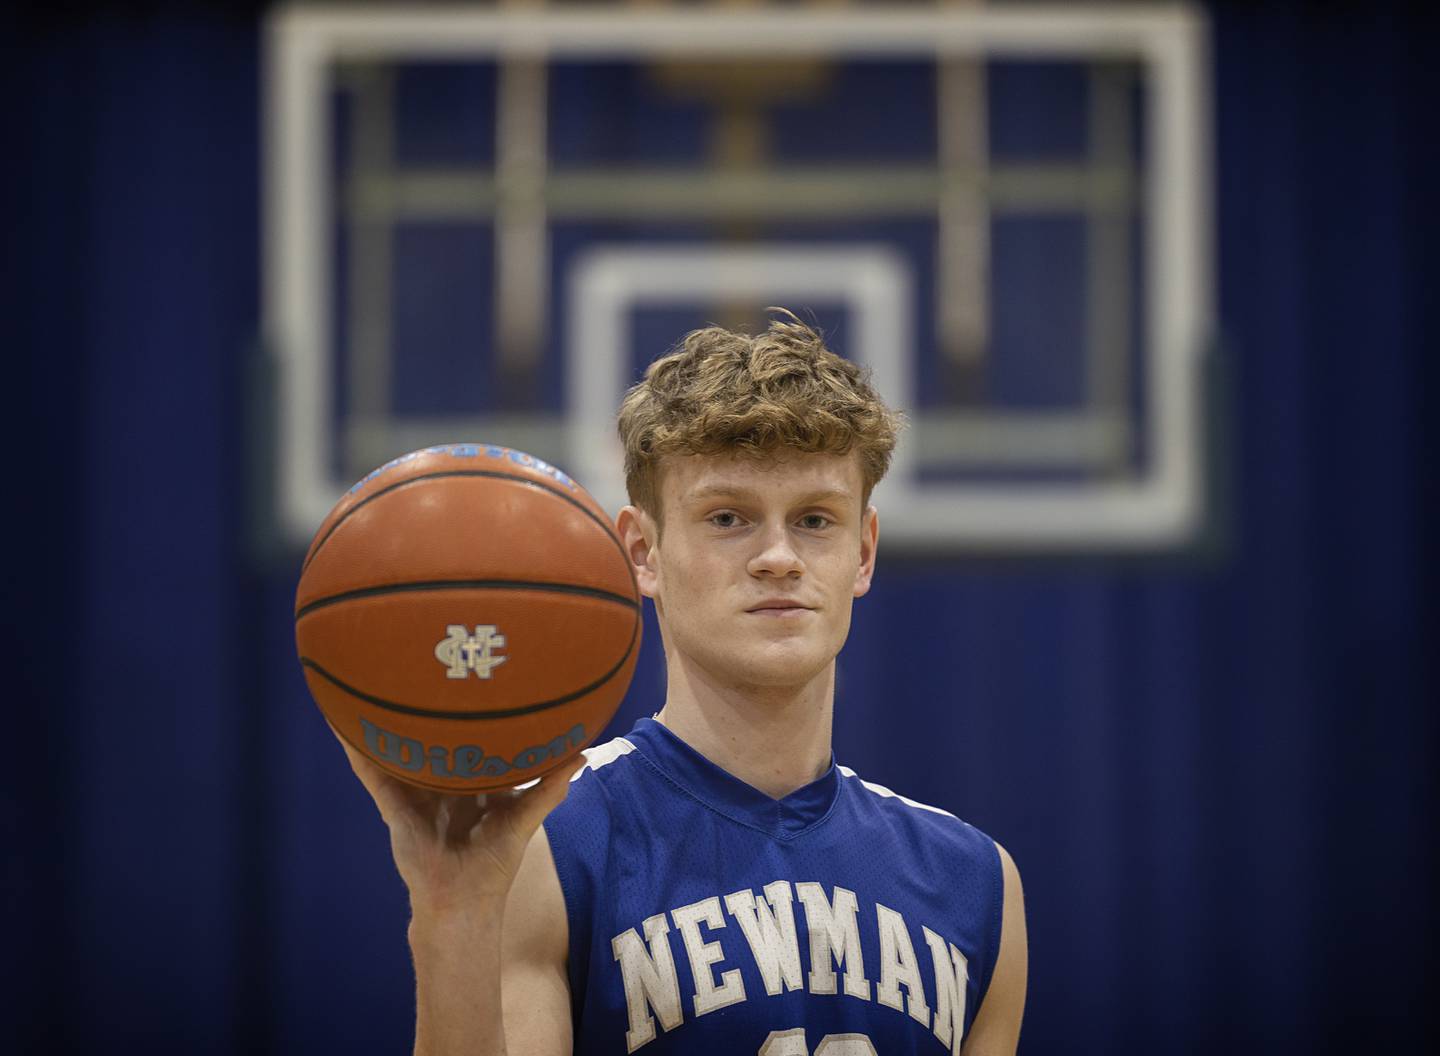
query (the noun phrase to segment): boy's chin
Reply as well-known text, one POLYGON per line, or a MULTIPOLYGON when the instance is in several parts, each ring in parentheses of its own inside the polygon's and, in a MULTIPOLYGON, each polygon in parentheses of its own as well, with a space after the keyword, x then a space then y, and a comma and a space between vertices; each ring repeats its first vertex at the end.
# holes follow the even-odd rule
POLYGON ((832 658, 816 655, 810 650, 802 651, 797 650, 788 654, 772 651, 767 655, 732 659, 730 673, 734 681, 744 686, 767 690, 804 689, 825 673, 832 658))

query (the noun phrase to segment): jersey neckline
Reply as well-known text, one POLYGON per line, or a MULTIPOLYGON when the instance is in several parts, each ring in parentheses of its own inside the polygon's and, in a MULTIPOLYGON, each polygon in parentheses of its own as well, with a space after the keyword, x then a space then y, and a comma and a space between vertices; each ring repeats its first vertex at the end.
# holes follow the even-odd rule
POLYGON ((782 840, 793 839, 824 820, 833 806, 839 790, 839 770, 832 757, 826 771, 814 781, 777 800, 715 764, 662 724, 651 718, 641 718, 626 737, 646 760, 682 790, 714 811, 736 822, 782 840))

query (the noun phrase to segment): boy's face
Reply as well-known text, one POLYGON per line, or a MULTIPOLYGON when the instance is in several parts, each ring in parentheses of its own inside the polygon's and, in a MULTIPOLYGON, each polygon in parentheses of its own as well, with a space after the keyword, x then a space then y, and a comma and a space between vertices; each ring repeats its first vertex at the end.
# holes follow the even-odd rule
POLYGON ((826 670, 847 638, 853 599, 868 591, 874 564, 878 527, 874 508, 862 509, 862 478, 857 456, 785 452, 761 460, 723 455, 666 457, 661 465, 659 494, 664 533, 650 516, 638 514, 649 549, 637 568, 640 589, 654 600, 672 661, 695 666, 711 684, 733 687, 801 686, 826 670))

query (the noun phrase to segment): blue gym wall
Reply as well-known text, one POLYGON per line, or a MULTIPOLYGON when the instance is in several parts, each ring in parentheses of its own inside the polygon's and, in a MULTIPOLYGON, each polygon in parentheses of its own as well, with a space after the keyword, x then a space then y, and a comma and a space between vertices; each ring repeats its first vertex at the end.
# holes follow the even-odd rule
MULTIPOLYGON (((1436 671, 1426 619, 1436 617, 1435 356, 1435 72, 1415 13, 1391 4, 1213 3, 1215 88, 1225 528, 1213 547, 1183 560, 886 560, 841 660, 836 753, 869 777, 958 812, 1007 844, 1026 877, 1032 965, 1022 1053, 1403 1052, 1436 1035, 1436 671)), ((11 20, 4 173, 10 556, 4 564, 9 726, 3 747, 4 1037, 7 1052, 396 1052, 408 1047, 413 1009, 404 899, 381 824, 305 696, 288 627, 297 555, 257 551, 247 526, 256 515, 254 393, 266 387, 258 348, 259 11, 253 3, 60 5, 11 20)), ((654 628, 622 725, 659 701, 654 628)))

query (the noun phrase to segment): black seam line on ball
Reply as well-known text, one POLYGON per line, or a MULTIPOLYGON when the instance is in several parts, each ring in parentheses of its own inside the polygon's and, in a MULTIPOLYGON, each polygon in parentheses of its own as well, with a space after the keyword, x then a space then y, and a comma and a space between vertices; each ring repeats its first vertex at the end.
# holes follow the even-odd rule
POLYGON ((301 664, 315 672, 341 690, 365 702, 387 710, 418 717, 461 720, 480 720, 509 718, 554 708, 580 698, 603 687, 620 671, 634 650, 634 636, 632 632, 631 643, 618 663, 597 681, 556 699, 508 709, 479 711, 441 711, 414 707, 376 697, 347 684, 307 657, 300 657, 301 664))
POLYGON ((295 612, 296 621, 318 609, 357 599, 403 593, 451 590, 514 590, 578 595, 616 603, 636 610, 639 606, 634 599, 600 589, 571 584, 495 579, 471 580, 457 580, 421 581, 356 589, 318 599, 309 603, 295 612))
POLYGON ((614 666, 594 683, 554 700, 507 710, 470 712, 439 711, 419 708, 385 700, 366 693, 345 683, 308 657, 300 656, 300 663, 323 677, 344 692, 380 708, 420 717, 463 720, 478 719, 496 719, 532 713, 562 705, 596 690, 608 683, 624 666, 636 649, 642 620, 638 605, 634 613, 631 636, 624 653, 614 666))
POLYGON ((453 477, 473 477, 509 480, 545 491, 573 505, 603 529, 624 555, 624 549, 612 526, 606 523, 577 499, 554 487, 521 475, 487 470, 451 470, 430 473, 406 479, 387 486, 359 501, 338 520, 330 528, 316 544, 302 565, 302 573, 312 563, 328 540, 347 519, 364 506, 393 491, 422 481, 453 477))

